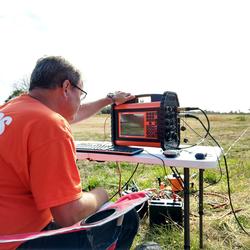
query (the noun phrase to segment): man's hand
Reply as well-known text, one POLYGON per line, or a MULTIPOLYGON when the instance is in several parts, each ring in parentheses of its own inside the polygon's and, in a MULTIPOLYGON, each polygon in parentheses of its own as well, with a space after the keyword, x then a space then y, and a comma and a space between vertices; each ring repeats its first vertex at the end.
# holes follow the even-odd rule
POLYGON ((124 103, 135 98, 135 96, 125 92, 119 91, 113 93, 109 93, 106 97, 90 103, 85 103, 81 105, 76 115, 74 120, 70 123, 75 123, 83 120, 88 118, 92 116, 101 110, 106 106, 111 104, 114 103, 117 105, 124 103))
POLYGON ((120 91, 116 91, 115 93, 114 91, 112 98, 113 102, 117 105, 124 103, 135 98, 135 96, 130 94, 131 93, 128 93, 120 91))

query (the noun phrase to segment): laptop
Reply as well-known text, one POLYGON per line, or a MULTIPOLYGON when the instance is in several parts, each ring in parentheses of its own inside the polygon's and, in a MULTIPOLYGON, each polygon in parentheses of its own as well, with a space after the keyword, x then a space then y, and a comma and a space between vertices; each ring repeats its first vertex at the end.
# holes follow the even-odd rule
POLYGON ((162 94, 155 94, 137 95, 136 98, 123 104, 119 105, 112 104, 111 109, 111 142, 107 143, 76 143, 76 148, 77 152, 85 152, 128 155, 133 155, 141 153, 144 149, 139 146, 148 147, 156 147, 166 149, 166 144, 171 145, 171 148, 179 144, 179 125, 177 117, 176 107, 179 106, 178 98, 176 93, 167 91, 162 94))

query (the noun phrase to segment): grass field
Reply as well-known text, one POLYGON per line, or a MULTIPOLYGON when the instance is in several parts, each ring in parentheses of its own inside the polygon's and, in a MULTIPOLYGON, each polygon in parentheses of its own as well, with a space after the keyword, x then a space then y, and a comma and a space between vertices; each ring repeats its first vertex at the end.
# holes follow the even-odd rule
MULTIPOLYGON (((231 195, 234 208, 239 221, 248 233, 250 233, 250 159, 250 127, 250 115, 236 114, 232 115, 208 115, 211 125, 211 134, 220 144, 226 153, 230 179, 231 195)), ((228 204, 228 192, 225 165, 221 157, 221 173, 219 168, 204 172, 204 193, 204 249, 250 249, 250 237, 243 232, 238 225, 234 217, 228 204), (215 184, 218 180, 220 179, 219 183, 215 184)), ((125 183, 130 176, 136 165, 126 163, 122 163, 118 165, 114 163, 102 163, 83 161, 78 161, 78 163, 84 188, 99 186, 103 186, 109 191, 110 195, 114 194, 118 189, 119 183, 119 176, 121 176, 121 182, 125 183)), ((141 225, 140 230, 135 240, 133 248, 140 243, 153 240, 161 245, 162 249, 183 249, 183 231, 181 227, 172 225, 171 230, 165 226, 149 227, 148 217, 146 215, 141 221, 141 225)), ((110 118, 106 115, 97 115, 90 119, 72 126, 73 133, 76 140, 110 140, 110 118)), ((134 180, 140 189, 151 188, 158 188, 158 184, 157 177, 164 178, 164 171, 161 165, 146 165, 140 164, 134 176, 134 180)), ((199 227, 197 191, 191 195, 191 214, 190 218, 191 234, 191 249, 199 249, 199 227)), ((204 134, 202 127, 195 121, 184 121, 181 122, 187 129, 182 134, 181 139, 189 139, 188 144, 195 144, 204 134), (191 130, 196 130, 196 134, 191 130)), ((191 170, 193 189, 194 191, 198 189, 198 179, 197 170, 191 170)), ((211 140, 205 140, 202 145, 215 145, 211 140)), ((167 168, 167 174, 172 172, 167 168)))

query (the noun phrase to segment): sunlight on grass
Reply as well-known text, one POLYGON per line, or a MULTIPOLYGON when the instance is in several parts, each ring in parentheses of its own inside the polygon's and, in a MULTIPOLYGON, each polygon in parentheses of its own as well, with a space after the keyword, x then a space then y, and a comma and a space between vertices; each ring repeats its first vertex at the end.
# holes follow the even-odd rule
MULTIPOLYGON (((219 168, 212 170, 208 170, 204 172, 204 224, 203 232, 204 242, 204 249, 214 250, 243 249, 250 249, 250 237, 243 233, 236 222, 232 213, 228 202, 227 185, 227 181, 225 173, 225 165, 221 158, 222 177, 219 183, 216 182, 220 179, 220 173, 219 168), (226 206, 222 204, 226 201, 226 206)), ((250 128, 245 135, 241 139, 230 151, 227 156, 230 179, 230 183, 233 205, 239 220, 248 232, 250 231, 250 197, 249 193, 250 179, 250 128)), ((77 163, 79 168, 84 189, 90 189, 96 186, 104 186, 108 191, 110 195, 116 194, 119 186, 119 177, 123 185, 131 175, 136 165, 136 164, 121 163, 119 166, 115 163, 79 161, 77 163)), ((231 145, 250 124, 250 115, 209 115, 212 133, 226 151, 231 145)), ((183 249, 183 230, 179 227, 172 226, 171 228, 164 226, 157 226, 150 228, 147 214, 141 221, 141 226, 137 236, 133 245, 133 249, 142 242, 149 241, 153 241, 159 243, 163 249, 183 249)), ((110 119, 107 119, 107 115, 98 115, 88 120, 72 126, 73 133, 76 140, 110 140, 110 119)), ((133 178, 133 180, 140 189, 153 188, 159 188, 158 178, 164 179, 165 171, 161 165, 150 165, 140 164, 133 178)), ((198 179, 197 170, 191 170, 190 173, 194 193, 190 196, 191 210, 190 220, 191 232, 191 249, 199 249, 199 220, 197 190, 198 192, 198 179)), ((189 140, 193 142, 198 138, 194 136, 189 140)), ((194 128, 200 129, 198 125, 193 123, 194 128)), ((166 168, 167 174, 171 173, 170 169, 166 168)), ((179 172, 184 173, 180 167, 179 172)), ((169 182, 165 184, 169 187, 169 182)))

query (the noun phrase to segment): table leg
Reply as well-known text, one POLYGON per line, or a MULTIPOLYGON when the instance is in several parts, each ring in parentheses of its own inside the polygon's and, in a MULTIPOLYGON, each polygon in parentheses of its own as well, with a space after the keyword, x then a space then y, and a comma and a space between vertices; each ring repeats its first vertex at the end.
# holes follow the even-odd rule
POLYGON ((203 177, 204 169, 199 169, 199 241, 200 249, 204 248, 203 247, 203 214, 204 216, 203 207, 203 177))
POLYGON ((189 194, 189 168, 184 168, 184 248, 185 250, 189 250, 190 248, 190 222, 189 217, 190 211, 189 194))

